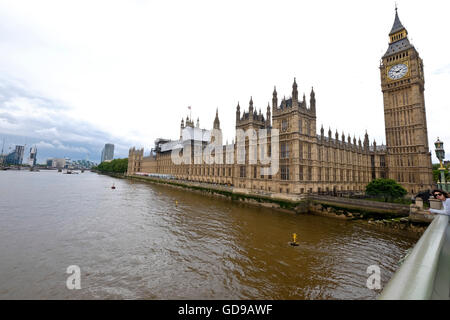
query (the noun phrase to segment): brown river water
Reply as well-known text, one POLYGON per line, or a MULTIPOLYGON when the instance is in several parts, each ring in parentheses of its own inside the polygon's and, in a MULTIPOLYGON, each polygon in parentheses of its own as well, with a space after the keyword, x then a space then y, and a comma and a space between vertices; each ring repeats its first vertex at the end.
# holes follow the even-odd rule
POLYGON ((380 266, 382 287, 386 284, 397 268, 398 262, 417 240, 369 226, 365 222, 348 221, 309 215, 297 215, 249 205, 164 186, 113 178, 88 172, 72 175, 48 171, 0 171, 0 299, 375 299, 380 292, 367 287, 367 268, 372 265, 380 266), (80 269, 81 290, 69 290, 66 285, 67 267, 76 264, 80 269), (293 233, 297 233, 300 246, 294 247, 288 245, 293 233), (116 190, 110 189, 114 182, 116 190))

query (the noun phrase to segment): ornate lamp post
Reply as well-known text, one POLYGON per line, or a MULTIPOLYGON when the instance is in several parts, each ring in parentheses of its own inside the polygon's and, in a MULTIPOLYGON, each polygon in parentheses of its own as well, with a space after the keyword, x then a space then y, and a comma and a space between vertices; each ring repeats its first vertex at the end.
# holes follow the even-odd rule
POLYGON ((445 157, 445 151, 443 147, 443 142, 439 140, 439 137, 435 143, 435 147, 436 157, 439 159, 440 163, 440 168, 438 169, 440 172, 440 184, 438 187, 441 189, 446 189, 445 172, 444 174, 445 169, 443 165, 443 161, 445 157))

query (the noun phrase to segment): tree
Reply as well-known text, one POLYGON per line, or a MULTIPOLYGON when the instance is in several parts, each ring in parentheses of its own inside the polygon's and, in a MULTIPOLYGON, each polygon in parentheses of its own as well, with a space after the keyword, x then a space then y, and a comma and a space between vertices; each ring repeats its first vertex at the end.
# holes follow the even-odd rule
POLYGON ((126 158, 122 159, 115 159, 109 162, 103 162, 98 165, 95 169, 99 170, 100 172, 117 173, 125 173, 127 170, 128 164, 128 160, 129 159, 126 158))
POLYGON ((407 193, 406 189, 404 188, 393 179, 387 179, 379 178, 381 179, 376 179, 370 182, 366 187, 366 194, 369 195, 383 198, 385 202, 396 199, 400 198, 406 195, 407 193))

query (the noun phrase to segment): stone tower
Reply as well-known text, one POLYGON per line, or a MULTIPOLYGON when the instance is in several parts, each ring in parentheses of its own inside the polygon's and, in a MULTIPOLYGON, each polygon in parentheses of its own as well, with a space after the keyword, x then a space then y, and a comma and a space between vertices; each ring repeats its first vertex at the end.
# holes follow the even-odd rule
POLYGON ((259 114, 254 107, 252 97, 250 97, 248 112, 243 112, 242 117, 240 114, 240 108, 239 103, 236 110, 236 135, 235 154, 238 165, 234 167, 234 176, 238 178, 238 180, 235 184, 240 188, 252 187, 254 181, 252 180, 260 177, 257 164, 250 162, 250 153, 252 153, 252 158, 256 160, 257 158, 257 144, 258 142, 257 137, 249 133, 254 130, 255 134, 258 135, 260 129, 266 129, 267 122, 260 110, 259 114), (242 129, 245 135, 244 140, 240 141, 237 133, 242 129), (241 147, 245 146, 245 156, 236 150, 241 147), (245 145, 240 145, 241 142, 245 145), (256 146, 255 148, 249 146, 256 146))
POLYGON ((424 82, 423 62, 418 53, 407 37, 408 33, 400 21, 396 7, 394 24, 389 34, 389 46, 381 61, 380 71, 384 105, 386 143, 387 145, 388 177, 397 181, 403 185, 409 193, 413 194, 419 191, 432 188, 432 172, 431 155, 429 151, 424 94, 424 82))
POLYGON ((251 96, 249 103, 249 107, 248 112, 243 112, 242 117, 240 114, 240 109, 239 102, 236 111, 236 129, 241 129, 246 130, 251 128, 256 130, 266 128, 266 121, 260 110, 259 114, 255 109, 253 105, 253 100, 251 96))
POLYGON ((314 181, 315 173, 313 166, 315 163, 312 156, 315 152, 316 148, 315 142, 317 141, 316 130, 316 103, 314 89, 311 90, 310 97, 309 108, 304 93, 301 101, 299 98, 297 81, 294 79, 291 98, 283 98, 280 104, 278 104, 277 93, 275 89, 273 93, 272 118, 272 127, 279 130, 279 152, 280 156, 279 161, 280 171, 273 179, 279 181, 276 191, 282 193, 303 193, 306 188, 297 182, 314 181))

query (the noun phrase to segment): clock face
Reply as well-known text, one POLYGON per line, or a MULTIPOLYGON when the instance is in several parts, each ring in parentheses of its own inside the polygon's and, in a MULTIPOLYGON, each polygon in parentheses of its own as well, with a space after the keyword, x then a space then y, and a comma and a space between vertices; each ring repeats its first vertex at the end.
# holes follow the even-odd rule
POLYGON ((408 70, 408 66, 405 64, 398 64, 391 67, 388 72, 388 77, 393 80, 396 80, 402 78, 406 74, 408 70))

